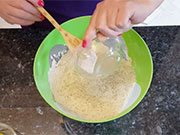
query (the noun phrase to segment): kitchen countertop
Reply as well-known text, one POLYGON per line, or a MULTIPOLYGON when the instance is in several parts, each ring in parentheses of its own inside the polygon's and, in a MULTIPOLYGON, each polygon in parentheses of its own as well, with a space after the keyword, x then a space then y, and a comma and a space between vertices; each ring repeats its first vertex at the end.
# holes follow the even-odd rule
POLYGON ((88 124, 75 121, 62 116, 50 107, 42 98, 38 92, 33 79, 33 65, 34 57, 39 45, 44 38, 51 30, 39 29, 0 30, 0 122, 5 123, 11 126, 21 135, 179 135, 180 133, 180 57, 180 27, 150 27, 142 28, 134 28, 143 38, 146 42, 152 54, 154 65, 154 73, 152 83, 148 92, 145 97, 137 107, 125 116, 114 121, 101 124, 88 124))

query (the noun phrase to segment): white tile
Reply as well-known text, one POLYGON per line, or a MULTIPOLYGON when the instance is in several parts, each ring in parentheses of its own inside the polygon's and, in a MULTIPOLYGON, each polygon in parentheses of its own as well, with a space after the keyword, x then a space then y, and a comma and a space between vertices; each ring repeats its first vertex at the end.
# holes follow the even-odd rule
POLYGON ((149 16, 144 22, 144 23, 137 25, 135 26, 167 26, 180 25, 180 1, 178 0, 164 0, 164 2, 149 16))
POLYGON ((0 29, 7 28, 21 28, 21 26, 19 25, 14 24, 14 25, 8 23, 0 17, 0 29))

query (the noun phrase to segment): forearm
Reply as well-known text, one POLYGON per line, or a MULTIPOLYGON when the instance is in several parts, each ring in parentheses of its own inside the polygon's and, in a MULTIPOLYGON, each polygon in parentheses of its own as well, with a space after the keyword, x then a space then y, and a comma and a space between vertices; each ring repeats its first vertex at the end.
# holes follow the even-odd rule
POLYGON ((165 0, 132 0, 135 1, 138 3, 143 5, 144 7, 143 13, 144 11, 144 13, 148 12, 149 13, 146 13, 150 15, 154 10, 160 6, 160 4, 165 0))
POLYGON ((134 14, 131 18, 133 24, 137 24, 142 22, 150 15, 151 15, 154 10, 160 6, 160 4, 164 1, 162 0, 129 0, 127 1, 132 1, 132 9, 134 6, 135 10, 134 14))

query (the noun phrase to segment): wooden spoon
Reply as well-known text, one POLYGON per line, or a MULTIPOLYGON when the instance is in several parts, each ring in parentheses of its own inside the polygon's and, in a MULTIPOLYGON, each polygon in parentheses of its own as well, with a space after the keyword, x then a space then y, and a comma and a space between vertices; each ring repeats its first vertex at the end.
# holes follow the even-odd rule
POLYGON ((80 45, 82 42, 82 40, 81 40, 70 33, 63 29, 51 15, 42 7, 37 7, 37 8, 50 22, 61 34, 63 37, 70 51, 73 51, 73 49, 80 45))

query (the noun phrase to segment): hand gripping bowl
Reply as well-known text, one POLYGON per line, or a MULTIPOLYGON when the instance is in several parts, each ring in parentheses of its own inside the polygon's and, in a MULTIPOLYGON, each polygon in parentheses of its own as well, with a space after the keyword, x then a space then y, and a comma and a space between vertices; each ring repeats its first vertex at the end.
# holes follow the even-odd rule
MULTIPOLYGON (((128 52, 128 56, 132 59, 132 65, 134 69, 136 76, 136 82, 140 87, 137 86, 135 89, 137 89, 136 91, 132 92, 130 97, 131 101, 128 101, 128 105, 124 108, 122 112, 120 112, 118 116, 113 118, 101 121, 89 121, 76 118, 69 115, 62 111, 57 105, 55 101, 51 92, 48 80, 48 72, 50 67, 49 60, 49 56, 52 48, 57 45, 65 45, 65 42, 59 32, 55 28, 44 40, 41 44, 36 54, 34 64, 33 70, 35 82, 39 92, 46 102, 53 108, 58 112, 72 119, 83 122, 92 123, 100 123, 110 121, 119 118, 123 116, 129 112, 137 106, 143 98, 148 90, 149 87, 152 79, 153 69, 153 65, 151 55, 149 50, 146 44, 140 36, 133 30, 131 30, 123 34, 121 38, 126 45, 127 47, 128 52)), ((61 26, 66 30, 77 37, 81 39, 82 39, 84 33, 89 23, 91 17, 89 16, 83 16, 85 17, 81 17, 70 20, 62 24, 61 26)))

